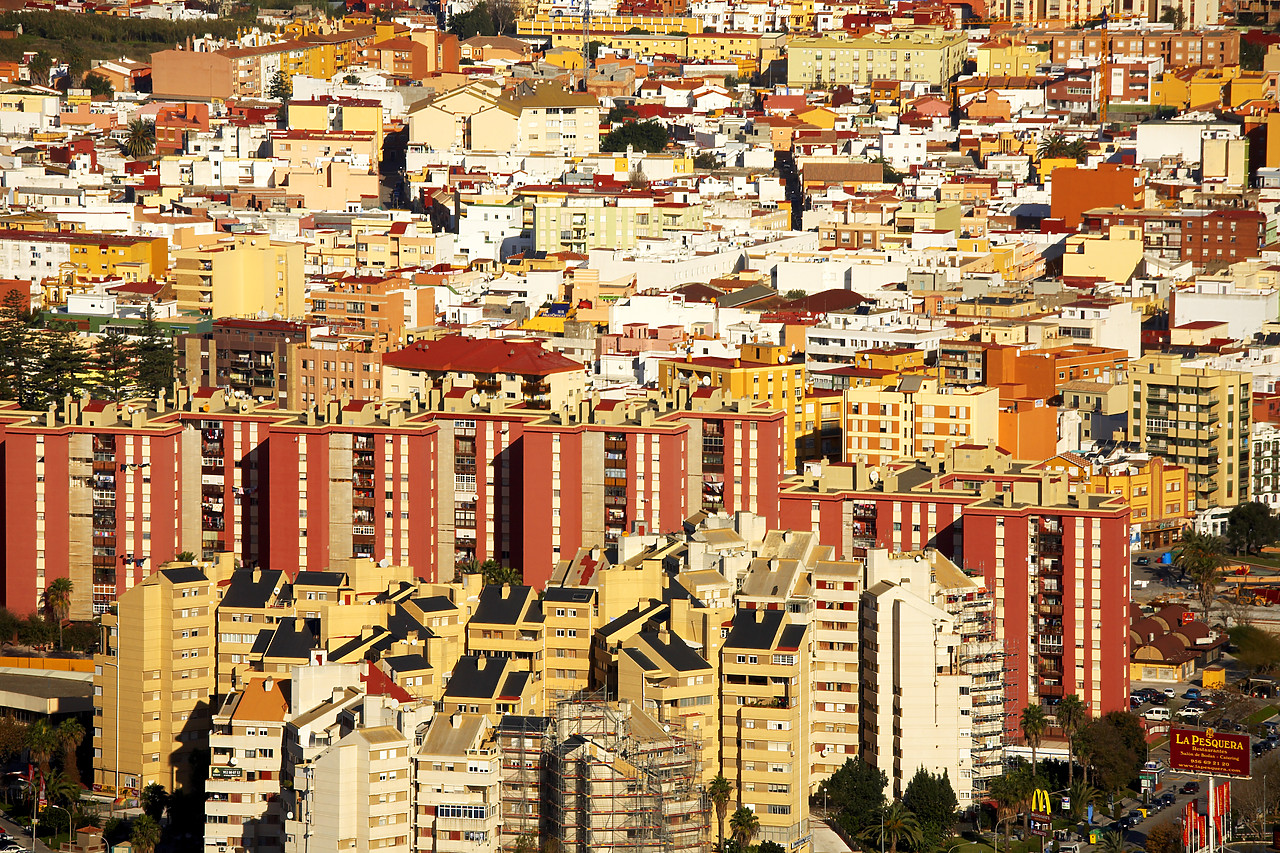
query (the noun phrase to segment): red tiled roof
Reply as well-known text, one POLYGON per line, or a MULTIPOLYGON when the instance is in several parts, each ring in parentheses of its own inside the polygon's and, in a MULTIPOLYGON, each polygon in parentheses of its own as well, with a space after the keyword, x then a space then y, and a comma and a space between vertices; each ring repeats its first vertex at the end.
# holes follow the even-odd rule
POLYGON ((398 351, 386 354, 383 359, 383 365, 411 370, 464 372, 485 374, 502 373, 544 376, 583 369, 583 365, 562 355, 544 350, 540 342, 523 340, 469 338, 461 335, 449 335, 433 341, 419 341, 398 351))

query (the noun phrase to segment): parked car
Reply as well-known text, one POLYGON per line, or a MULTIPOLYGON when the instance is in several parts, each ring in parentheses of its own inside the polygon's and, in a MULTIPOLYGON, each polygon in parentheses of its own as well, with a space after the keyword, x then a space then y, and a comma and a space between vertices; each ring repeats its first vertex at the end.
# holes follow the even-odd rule
POLYGON ((1143 717, 1150 721, 1168 721, 1172 719, 1172 715, 1169 709, 1165 707, 1152 707, 1143 713, 1143 717))
POLYGON ((1197 700, 1201 698, 1200 689, 1192 687, 1184 692, 1183 697, 1189 700, 1197 700))
POLYGON ((1139 566, 1149 566, 1151 562, 1148 557, 1139 557, 1135 560, 1135 564, 1139 566))
POLYGON ((1156 800, 1164 807, 1168 807, 1174 805, 1176 802, 1176 795, 1170 791, 1161 794, 1156 800))
POLYGON ((1163 690, 1163 694, 1168 698, 1175 698, 1177 695, 1176 689, 1169 687, 1163 690))
POLYGON ((1200 718, 1202 710, 1191 706, 1187 706, 1177 710, 1173 715, 1180 720, 1194 720, 1200 718))
POLYGON ((1181 786, 1180 793, 1185 795, 1190 794, 1198 794, 1200 790, 1200 786, 1198 782, 1190 781, 1181 786))

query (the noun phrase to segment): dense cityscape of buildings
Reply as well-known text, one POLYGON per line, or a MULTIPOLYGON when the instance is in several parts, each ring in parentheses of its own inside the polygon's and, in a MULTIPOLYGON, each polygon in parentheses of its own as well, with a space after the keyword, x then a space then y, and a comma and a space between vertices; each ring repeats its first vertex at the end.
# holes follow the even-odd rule
POLYGON ((1209 2, 608 0, 496 3, 347 0, 343 9, 217 9, 167 2, 18 3, 0 66, 0 394, 1 603, 17 615, 50 610, 51 588, 66 591, 65 618, 102 627, 93 665, 92 788, 125 804, 150 784, 203 793, 205 851, 517 851, 710 851, 720 838, 711 785, 722 775, 767 842, 809 853, 821 783, 855 757, 884 773, 893 800, 919 769, 947 777, 962 811, 978 806, 1024 742, 1023 711, 1043 709, 1049 742, 1063 738, 1060 703, 1075 696, 1090 717, 1129 707, 1130 672, 1183 671, 1201 639, 1131 635, 1133 551, 1172 547, 1188 528, 1218 530, 1234 506, 1280 506, 1280 39, 1271 5, 1209 2), (29 49, 38 22, 55 17, 166 28, 148 56, 29 49), (63 342, 83 354, 82 368, 48 377, 16 353, 63 342), (163 354, 159 380, 122 357, 131 340, 163 354))

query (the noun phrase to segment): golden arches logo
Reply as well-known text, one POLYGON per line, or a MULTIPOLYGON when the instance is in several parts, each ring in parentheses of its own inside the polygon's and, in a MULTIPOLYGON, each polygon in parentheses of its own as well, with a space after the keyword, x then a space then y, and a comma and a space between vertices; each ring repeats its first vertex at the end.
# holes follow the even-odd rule
POLYGON ((1037 813, 1050 814, 1051 810, 1048 792, 1044 789, 1036 789, 1033 794, 1031 811, 1037 813))

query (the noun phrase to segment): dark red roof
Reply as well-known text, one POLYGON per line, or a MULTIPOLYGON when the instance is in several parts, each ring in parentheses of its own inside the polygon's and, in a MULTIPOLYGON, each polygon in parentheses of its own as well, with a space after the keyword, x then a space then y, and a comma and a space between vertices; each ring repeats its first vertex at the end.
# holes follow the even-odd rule
POLYGON ((449 371, 486 374, 505 373, 541 376, 584 369, 582 364, 562 355, 546 351, 539 341, 500 339, 480 339, 456 335, 449 335, 433 341, 419 341, 395 352, 387 353, 383 358, 383 365, 411 370, 434 371, 449 371))

